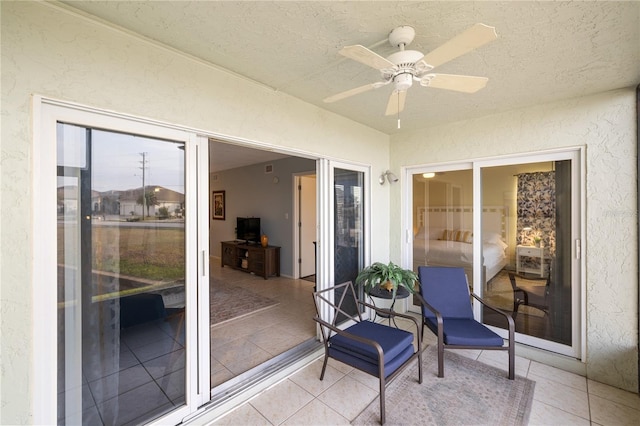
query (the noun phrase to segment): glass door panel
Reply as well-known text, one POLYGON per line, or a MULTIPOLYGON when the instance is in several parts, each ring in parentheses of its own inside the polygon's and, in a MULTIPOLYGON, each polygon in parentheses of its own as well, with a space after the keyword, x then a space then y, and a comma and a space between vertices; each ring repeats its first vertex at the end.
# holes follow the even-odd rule
MULTIPOLYGON (((333 173, 334 180, 333 184, 334 216, 334 281, 335 285, 350 281, 354 283, 359 271, 364 267, 365 252, 364 241, 364 192, 364 172, 334 168, 333 173)), ((355 314, 357 307, 351 306, 345 311, 355 314)))
MULTIPOLYGON (((518 334, 569 346, 573 345, 572 268, 572 160, 559 160, 482 168, 483 238, 503 247, 506 258, 504 269, 487 273, 484 297, 494 304, 512 313, 518 334), (497 223, 502 223, 502 240, 494 234, 497 223), (504 214, 484 207, 502 205, 504 214)), ((497 320, 490 311, 484 311, 484 323, 505 329, 505 324, 497 320)), ((486 249, 482 252, 486 260, 490 256, 486 249)))
POLYGON ((57 130, 58 172, 57 183, 58 389, 58 424, 110 424, 145 423, 186 404, 185 273, 185 143, 149 138, 58 123, 57 130))
POLYGON ((464 268, 470 285, 473 285, 473 179, 472 170, 454 170, 439 172, 418 173, 413 175, 413 268, 416 273, 419 266, 456 266, 464 268))

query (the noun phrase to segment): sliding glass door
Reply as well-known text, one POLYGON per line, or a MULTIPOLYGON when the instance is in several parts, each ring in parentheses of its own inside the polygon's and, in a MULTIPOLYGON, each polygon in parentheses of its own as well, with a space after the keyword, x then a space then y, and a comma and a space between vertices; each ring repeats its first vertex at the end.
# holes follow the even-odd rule
POLYGON ((56 388, 48 407, 37 415, 45 423, 107 425, 162 422, 178 423, 208 397, 208 384, 198 379, 198 374, 208 378, 205 363, 198 364, 197 343, 202 337, 198 327, 198 280, 207 278, 205 256, 198 256, 196 192, 196 137, 185 132, 134 123, 81 111, 46 105, 43 123, 43 152, 49 151, 52 156, 38 155, 42 165, 40 225, 42 238, 36 250, 38 272, 44 278, 36 282, 40 302, 43 307, 40 330, 53 331, 55 339, 45 339, 52 347, 42 348, 54 356, 48 364, 56 373, 38 375, 42 389, 56 388))
MULTIPOLYGON (((482 204, 482 252, 486 274, 483 290, 484 298, 510 313, 515 321, 518 341, 579 358, 581 351, 580 279, 581 275, 580 196, 579 162, 577 152, 568 152, 527 157, 527 161, 480 165, 482 204), (495 258, 496 244, 504 249, 505 260, 501 261, 495 258)), ((484 323, 502 329, 507 327, 487 310, 482 315, 484 323)))
MULTIPOLYGON (((369 175, 368 168, 322 159, 318 163, 318 190, 319 238, 317 247, 318 265, 316 286, 319 290, 349 281, 355 282, 358 273, 368 261, 370 256, 369 239, 370 229, 368 208, 369 204, 369 189, 366 184, 369 175)), ((332 321, 332 314, 328 310, 320 313, 325 320, 332 321)), ((356 306, 349 306, 350 313, 356 313, 356 306)))
MULTIPOLYGON (((414 270, 423 265, 461 267, 465 269, 471 290, 511 314, 516 323, 516 338, 519 342, 579 358, 582 352, 583 315, 581 293, 582 284, 581 225, 582 188, 580 150, 505 158, 454 165, 418 167, 406 171, 411 183, 406 199, 410 200, 406 217, 407 230, 412 233, 406 244, 405 257, 410 257, 414 270)), ((477 317, 501 333, 505 333, 506 324, 488 310, 482 311, 476 305, 477 317)))
POLYGON ((66 424, 124 424, 130 422, 148 422, 186 403, 185 376, 186 343, 185 334, 185 229, 184 142, 160 140, 59 123, 58 128, 58 267, 58 366, 58 422, 66 424))

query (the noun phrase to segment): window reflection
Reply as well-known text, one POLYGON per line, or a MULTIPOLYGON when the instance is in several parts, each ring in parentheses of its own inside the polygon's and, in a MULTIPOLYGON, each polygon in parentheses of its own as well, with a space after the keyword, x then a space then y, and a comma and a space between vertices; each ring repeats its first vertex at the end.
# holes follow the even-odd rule
POLYGON ((58 424, 107 424, 144 423, 185 403, 185 318, 184 154, 183 144, 62 124, 58 124, 58 312, 58 424))

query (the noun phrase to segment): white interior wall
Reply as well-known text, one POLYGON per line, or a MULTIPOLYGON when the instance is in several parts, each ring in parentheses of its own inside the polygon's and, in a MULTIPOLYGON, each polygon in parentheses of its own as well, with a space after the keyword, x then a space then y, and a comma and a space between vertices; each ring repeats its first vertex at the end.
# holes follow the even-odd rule
POLYGON ((293 233, 294 205, 294 173, 311 171, 315 171, 315 160, 293 157, 214 173, 216 178, 210 180, 210 191, 224 190, 226 202, 226 220, 210 220, 210 256, 221 256, 221 241, 236 240, 237 217, 260 217, 262 232, 268 236, 270 245, 279 246, 281 275, 290 277, 294 275, 293 255, 294 247, 293 233), (265 164, 273 165, 272 173, 265 173, 265 164), (279 178, 274 182, 273 177, 279 178))
MULTIPOLYGON (((391 166, 394 171, 406 166, 482 158, 510 154, 519 154, 562 147, 586 146, 586 240, 583 251, 586 258, 587 337, 586 372, 589 378, 635 392, 638 390, 638 315, 636 175, 636 124, 635 87, 587 97, 538 106, 482 118, 440 126, 412 133, 408 132, 392 137, 391 166)), ((400 253, 401 217, 400 208, 393 207, 391 214, 391 253, 400 253)), ((391 206, 400 206, 400 188, 394 185, 391 196, 391 206)), ((555 359, 559 366, 567 360, 555 359)))
MULTIPOLYGON (((371 165, 374 171, 388 169, 389 139, 386 135, 280 93, 237 77, 181 54, 41 2, 0 2, 1 11, 2 95, 2 180, 0 225, 2 230, 1 265, 1 334, 2 342, 0 424, 32 424, 33 366, 38 357, 32 350, 34 321, 38 321, 38 315, 33 310, 31 246, 49 243, 41 241, 31 232, 33 217, 39 212, 32 212, 32 174, 31 155, 34 144, 32 132, 31 94, 36 94, 205 130, 205 134, 227 135, 272 146, 289 148, 310 154, 371 165)), ((372 259, 388 259, 389 213, 387 209, 375 209, 372 214, 372 228, 380 231, 372 248, 372 259)), ((372 204, 389 205, 389 187, 371 183, 372 204)))

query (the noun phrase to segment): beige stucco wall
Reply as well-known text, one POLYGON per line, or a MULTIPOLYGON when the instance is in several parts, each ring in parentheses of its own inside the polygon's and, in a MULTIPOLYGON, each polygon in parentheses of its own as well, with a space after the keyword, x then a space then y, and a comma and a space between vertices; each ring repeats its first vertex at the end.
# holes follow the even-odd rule
MULTIPOLYGON (((371 165, 373 181, 377 182, 378 173, 388 168, 389 140, 388 136, 257 84, 249 82, 169 50, 41 3, 2 1, 1 5, 2 67, 2 123, 1 262, 1 325, 0 424, 30 423, 32 418, 33 366, 39 355, 32 352, 34 321, 38 321, 38 313, 33 312, 33 295, 40 283, 32 285, 31 245, 54 243, 39 240, 30 230, 38 212, 32 211, 31 198, 38 195, 32 193, 32 150, 37 141, 32 140, 31 94, 35 94, 159 120, 282 147, 287 147, 327 157, 371 165)), ((376 260, 388 259, 389 212, 385 209, 375 209, 372 218, 372 226, 378 233, 376 245, 372 247, 372 258, 376 260)), ((389 187, 376 184, 372 188, 372 202, 385 205, 389 202, 389 187)))
MULTIPOLYGON (((586 297, 586 338, 585 371, 589 378, 635 392, 638 390, 638 302, 637 257, 636 128, 635 87, 587 97, 539 106, 473 120, 449 124, 413 133, 405 133, 392 137, 391 170, 398 170, 403 166, 474 159, 511 154, 520 154, 563 147, 586 146, 586 240, 583 246, 586 259, 585 291, 586 297)), ((399 209, 393 209, 391 216, 391 253, 399 253, 401 229, 399 209)), ((400 188, 393 187, 391 206, 400 206, 400 188)), ((557 358, 553 362, 565 366, 568 361, 557 358)))

